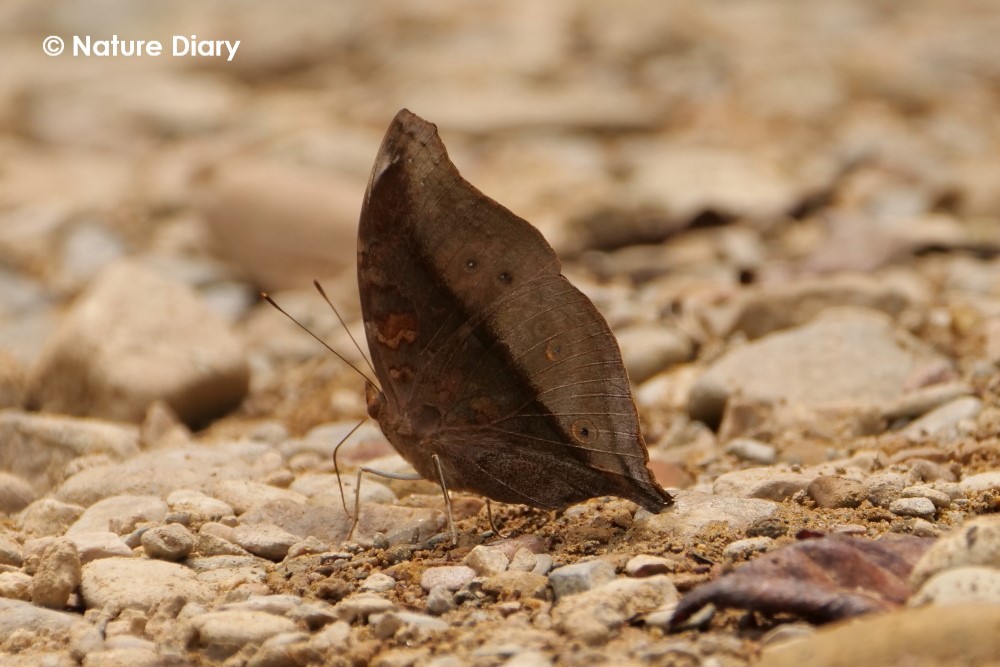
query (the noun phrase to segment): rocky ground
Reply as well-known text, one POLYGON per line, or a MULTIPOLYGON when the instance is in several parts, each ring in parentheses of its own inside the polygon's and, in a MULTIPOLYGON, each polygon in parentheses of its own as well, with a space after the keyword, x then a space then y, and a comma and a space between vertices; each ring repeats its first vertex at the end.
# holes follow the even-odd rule
MULTIPOLYGON (((0 665, 493 665, 911 665, 1000 664, 1000 440, 1000 40, 1000 11, 992 0, 812 3, 519 0, 476 4, 298 0, 294 3, 91 0, 13 0, 0 7, 0 546, 0 665), (365 414, 362 383, 352 371, 256 296, 261 288, 349 359, 361 360, 310 282, 319 278, 355 333, 360 333, 354 263, 357 216, 371 165, 387 122, 404 105, 437 124, 455 162, 470 181, 538 226, 562 256, 565 273, 593 299, 619 337, 658 481, 675 492, 677 505, 655 516, 627 501, 602 497, 557 513, 494 505, 501 536, 492 534, 481 498, 455 496, 457 546, 447 538, 441 495, 433 484, 364 479, 355 537, 333 472, 332 449, 365 414), (173 34, 242 41, 236 58, 44 56, 45 36, 112 35, 169 42, 173 34), (694 594, 708 601, 683 623, 670 622, 678 602, 694 594), (830 624, 848 601, 872 612, 830 624), (884 546, 885 560, 840 550, 884 546), (829 557, 794 560, 814 545, 829 557)), ((369 421, 341 449, 341 464, 401 471, 406 466, 369 421)))

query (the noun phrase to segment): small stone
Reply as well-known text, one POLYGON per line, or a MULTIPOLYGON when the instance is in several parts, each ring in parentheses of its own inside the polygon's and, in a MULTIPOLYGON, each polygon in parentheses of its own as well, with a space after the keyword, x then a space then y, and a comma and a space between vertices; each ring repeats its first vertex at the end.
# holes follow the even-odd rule
POLYGON ((89 655, 104 650, 105 646, 104 637, 99 629, 89 623, 84 622, 74 625, 70 633, 70 654, 76 660, 83 662, 84 658, 89 655))
POLYGON ((299 541, 298 537, 272 524, 259 523, 248 525, 244 524, 237 527, 234 532, 234 540, 238 545, 252 554, 276 562, 283 560, 291 547, 299 541))
POLYGON ((66 503, 52 498, 44 498, 34 502, 22 511, 19 518, 21 528, 26 535, 34 537, 62 535, 84 513, 84 508, 79 505, 66 503))
POLYGON ((450 627, 446 622, 428 615, 413 612, 398 610, 392 610, 372 617, 373 632, 376 637, 383 640, 393 638, 402 642, 411 642, 418 641, 433 633, 446 630, 450 627))
POLYGON ((345 650, 349 640, 351 632, 351 628, 349 624, 343 621, 336 621, 325 626, 313 635, 309 642, 310 647, 323 653, 327 653, 334 652, 339 653, 345 650))
POLYGON ((331 550, 329 544, 320 540, 311 535, 297 542, 289 548, 286 558, 291 559, 306 555, 314 555, 328 552, 331 550))
POLYGON ((266 639, 250 660, 246 662, 246 667, 294 667, 302 662, 294 658, 300 650, 305 647, 310 637, 306 632, 288 632, 276 634, 266 639))
POLYGON ((10 536, 0 532, 0 565, 8 565, 18 567, 22 566, 22 550, 20 545, 10 536))
POLYGON ((468 566, 473 569, 478 576, 492 576, 500 573, 506 571, 509 564, 509 559, 503 552, 483 545, 476 545, 466 556, 462 561, 468 566))
POLYGON ((532 571, 536 567, 537 561, 537 555, 525 548, 521 548, 512 556, 508 569, 512 571, 532 571))
POLYGON ((107 266, 88 286, 62 318, 58 328, 47 341, 28 377, 31 400, 46 412, 94 416, 125 422, 141 423, 151 402, 163 399, 187 424, 199 424, 236 406, 248 390, 249 372, 243 343, 215 313, 187 286, 167 279, 136 263, 124 261, 107 266), (115 335, 108 337, 108 322, 116 322, 115 335))
POLYGON ((26 573, 20 572, 2 572, 0 575, 0 598, 7 598, 27 601, 31 601, 31 593, 32 577, 26 573))
POLYGON ((892 502, 898 498, 906 484, 905 478, 900 474, 888 471, 871 475, 863 482, 863 486, 866 498, 875 506, 887 508, 892 502))
POLYGON ((67 535, 108 531, 124 534, 130 532, 141 523, 147 522, 160 523, 164 521, 168 510, 167 504, 160 498, 156 496, 117 495, 102 499, 89 506, 75 523, 67 530, 67 535))
POLYGON ((557 568, 549 574, 549 581, 557 599, 591 590, 615 579, 615 569, 609 562, 601 560, 588 561, 575 563, 557 568))
POLYGON ((211 599, 213 591, 210 585, 199 578, 193 569, 174 563, 151 559, 129 558, 102 558, 83 565, 82 580, 80 586, 81 597, 86 607, 103 607, 108 604, 114 604, 129 608, 148 609, 178 597, 191 602, 203 603, 211 599))
POLYGON ((673 572, 677 569, 677 562, 667 558, 651 555, 641 554, 631 558, 626 564, 624 572, 627 576, 634 577, 645 577, 673 572))
POLYGON ((68 536, 75 546, 82 565, 100 558, 119 557, 129 557, 133 555, 132 551, 122 538, 118 535, 109 531, 98 532, 78 533, 68 536))
POLYGON ((192 517, 198 517, 202 523, 234 514, 233 508, 223 501, 212 497, 200 491, 189 489, 179 489, 170 493, 166 498, 167 503, 173 511, 189 513, 192 517))
POLYGON ((725 452, 742 460, 761 465, 771 465, 777 460, 777 452, 774 446, 760 441, 749 438, 734 438, 727 443, 725 447, 725 452))
POLYGON ((337 615, 341 620, 351 623, 358 621, 365 621, 373 614, 383 613, 393 608, 392 602, 375 594, 367 593, 362 593, 341 600, 336 606, 337 615))
POLYGON ((936 511, 934 504, 930 499, 923 497, 916 497, 912 498, 900 498, 889 504, 889 511, 899 516, 913 517, 917 517, 925 519, 933 517, 936 511))
POLYGON ((779 502, 785 500, 806 489, 814 479, 815 475, 773 467, 760 467, 726 473, 716 479, 712 488, 715 495, 769 500, 779 502))
POLYGON ((195 632, 194 642, 205 650, 206 654, 210 659, 219 660, 231 655, 247 644, 259 644, 276 634, 297 632, 296 624, 288 619, 264 612, 235 610, 210 612, 196 616, 189 621, 195 632))
POLYGON ((982 566, 1000 569, 1000 515, 993 514, 973 518, 957 529, 938 539, 918 561, 911 572, 910 579, 911 589, 916 589, 932 576, 949 569, 972 566, 982 566))
POLYGON ((1000 489, 1000 471, 994 470, 964 477, 958 484, 963 492, 971 492, 973 493, 997 489, 1000 489))
POLYGON ((904 488, 901 492, 901 498, 914 498, 921 497, 929 499, 937 509, 946 509, 951 506, 952 500, 950 496, 944 492, 927 485, 917 485, 904 488))
POLYGON ((44 549, 32 580, 31 591, 31 601, 37 605, 57 609, 65 607, 70 595, 81 583, 81 563, 75 547, 68 538, 57 538, 44 549))
POLYGON ((361 589, 374 592, 386 592, 393 589, 396 585, 396 581, 389 575, 379 572, 372 572, 361 585, 361 589))
POLYGON ((638 324, 615 331, 622 354, 624 364, 628 371, 629 377, 637 385, 671 365, 686 361, 691 358, 693 347, 691 340, 679 330, 663 324, 638 324))
POLYGON ((977 567, 962 567, 946 570, 930 577, 908 601, 908 606, 918 606, 926 604, 987 604, 996 605, 1000 604, 1000 569, 979 566, 977 567))
POLYGON ((17 476, 0 470, 0 514, 13 514, 19 512, 35 500, 37 494, 31 484, 17 476))
POLYGON ((558 628, 572 637, 592 645, 606 642, 616 629, 639 614, 651 611, 676 600, 679 593, 666 575, 656 575, 651 577, 636 579, 617 579, 580 594, 559 601, 553 611, 553 618, 558 628))
POLYGON ((194 548, 196 540, 189 530, 180 524, 170 524, 149 529, 140 537, 142 546, 149 557, 169 561, 180 561, 187 557, 194 548))
POLYGON ((548 598, 549 579, 543 575, 519 571, 506 571, 488 578, 483 583, 482 588, 484 592, 501 600, 537 599, 543 600, 548 598))
POLYGON ((772 538, 764 537, 753 537, 734 541, 727 545, 723 551, 723 555, 727 558, 733 560, 750 558, 753 554, 767 551, 773 542, 772 538))
POLYGON ((951 401, 934 409, 911 423, 903 429, 902 434, 911 441, 919 441, 931 439, 952 439, 958 435, 960 426, 963 421, 975 419, 983 409, 982 401, 976 397, 964 396, 951 401))
POLYGON ((856 508, 861 504, 865 497, 863 485, 856 480, 834 476, 820 476, 811 482, 806 490, 808 494, 820 508, 856 508))
POLYGON ((428 593, 426 606, 428 613, 436 615, 441 615, 455 608, 456 605, 453 593, 443 586, 434 586, 428 593))
POLYGON ((911 528, 911 534, 917 537, 922 537, 935 538, 941 536, 941 531, 932 523, 926 520, 919 518, 914 518, 911 528))
POLYGON ((539 575, 546 575, 553 569, 554 561, 551 555, 547 554, 535 554, 535 567, 530 571, 534 574, 539 575))
POLYGON ((464 565, 459 566, 440 566, 428 568, 422 575, 420 584, 424 591, 429 591, 436 586, 441 586, 450 591, 456 591, 474 578, 477 574, 473 569, 464 565))

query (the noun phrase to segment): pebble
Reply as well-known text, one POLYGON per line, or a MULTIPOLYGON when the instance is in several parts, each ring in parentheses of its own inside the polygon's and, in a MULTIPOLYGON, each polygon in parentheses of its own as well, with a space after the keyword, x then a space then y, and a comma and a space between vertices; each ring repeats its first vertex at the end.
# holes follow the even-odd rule
POLYGON ((331 551, 331 546, 327 543, 320 540, 315 537, 310 535, 304 539, 300 540, 290 547, 286 556, 287 559, 293 559, 305 555, 311 555, 325 553, 331 551))
POLYGON ((905 332, 896 329, 888 317, 873 311, 843 308, 828 311, 810 323, 791 329, 770 334, 726 353, 709 366, 691 387, 688 408, 691 417, 709 423, 718 423, 728 400, 736 394, 747 401, 771 405, 786 404, 802 407, 842 406, 846 404, 879 405, 897 399, 905 392, 908 379, 918 370, 942 359, 925 344, 905 332))
POLYGON ((889 506, 889 511, 899 516, 912 517, 916 517, 926 519, 933 518, 936 512, 936 508, 931 500, 925 497, 910 497, 906 498, 900 498, 891 502, 889 506))
POLYGON ((32 577, 26 573, 14 571, 0 572, 0 598, 8 598, 26 601, 31 601, 31 593, 32 577))
POLYGON ((14 514, 20 511, 36 499, 36 491, 29 482, 15 475, 0 470, 0 514, 14 514))
POLYGON ((192 551, 196 543, 196 538, 188 529, 179 524, 169 524, 152 528, 143 533, 141 537, 141 544, 148 557, 169 561, 180 561, 187 557, 192 551))
POLYGON ((776 514, 778 506, 774 501, 757 499, 720 496, 692 491, 682 491, 675 494, 675 503, 669 512, 663 512, 635 522, 637 526, 659 535, 670 535, 672 539, 696 536, 712 524, 722 524, 734 531, 744 531, 753 526, 769 520, 776 514))
POLYGON ((482 591, 501 600, 510 600, 533 599, 544 600, 549 598, 549 579, 545 576, 531 572, 513 571, 508 571, 486 578, 482 585, 482 591))
POLYGON ((919 417, 949 402, 972 393, 972 387, 962 382, 943 382, 919 388, 906 394, 883 408, 883 416, 890 421, 901 419, 911 419, 919 417))
POLYGON ((426 608, 429 613, 436 615, 441 615, 455 608, 456 605, 453 593, 444 586, 438 585, 430 589, 427 596, 426 608))
POLYGON ((904 488, 900 494, 902 498, 910 498, 921 497, 929 499, 937 509, 946 509, 951 506, 952 502, 951 496, 943 491, 939 490, 927 485, 918 485, 904 488))
POLYGON ((430 634, 447 630, 449 627, 448 623, 434 617, 415 612, 399 610, 393 610, 382 613, 372 615, 370 619, 374 635, 383 640, 393 638, 401 642, 416 642, 424 639, 430 634))
POLYGON ((171 510, 177 512, 186 512, 202 521, 211 521, 234 514, 233 508, 223 501, 212 497, 200 491, 191 489, 178 489, 167 495, 166 501, 171 510))
POLYGON ((1000 515, 993 514, 974 518, 937 540, 917 562, 910 576, 911 589, 916 589, 932 576, 949 569, 971 566, 983 566, 1000 569, 1000 515))
POLYGON ((615 579, 615 568, 609 562, 602 560, 590 560, 571 564, 555 568, 549 575, 549 581, 557 600, 591 590, 615 579))
POLYGON ((756 665, 760 667, 793 667, 806 664, 812 667, 876 667, 884 665, 898 665, 991 664, 1000 653, 1000 635, 995 631, 1000 625, 1000 607, 981 605, 951 605, 945 610, 935 606, 901 610, 867 617, 862 622, 829 624, 810 637, 765 647, 756 665))
POLYGON ((274 635, 265 640, 246 664, 247 667, 278 667, 293 666, 297 663, 296 656, 307 644, 310 638, 309 634, 302 632, 288 632, 274 635))
POLYGON ((963 422, 974 420, 982 410, 982 401, 976 397, 968 396, 963 396, 938 407, 912 422, 901 431, 902 435, 908 439, 915 442, 927 440, 952 440, 960 434, 960 427, 963 422))
POLYGON ((676 571, 678 566, 677 561, 665 557, 640 554, 629 559, 625 566, 624 571, 627 576, 634 577, 646 577, 659 574, 664 574, 676 571))
POLYGON ((371 615, 386 612, 393 608, 392 602, 375 594, 369 593, 360 593, 341 600, 336 606, 336 613, 340 620, 350 623, 354 623, 358 621, 367 621, 371 615))
POLYGON ((423 572, 420 582, 421 587, 425 592, 437 587, 442 587, 446 590, 455 591, 459 589, 477 576, 475 570, 465 565, 457 565, 453 566, 442 566, 430 567, 423 572))
POLYGON ((865 498, 865 494, 863 484, 856 480, 834 476, 820 476, 813 480, 808 486, 806 490, 808 494, 820 508, 854 508, 859 506, 865 498))
POLYGON ((67 531, 67 535, 112 531, 121 534, 133 530, 137 524, 145 522, 159 523, 164 521, 168 510, 167 504, 160 498, 156 496, 116 495, 96 502, 87 508, 80 517, 67 531))
POLYGON ((293 621, 266 612, 233 610, 209 612, 193 617, 189 622, 195 633, 194 642, 204 650, 207 657, 213 660, 221 660, 235 653, 245 645, 262 643, 267 639, 278 634, 296 632, 297 628, 293 621))
POLYGON ((920 588, 908 601, 908 605, 917 606, 928 604, 948 605, 957 604, 983 604, 1000 605, 1000 568, 976 566, 952 568, 934 575, 923 584, 920 588))
POLYGON ((1000 471, 995 470, 966 476, 959 483, 960 489, 964 492, 968 492, 975 493, 997 489, 1000 489, 1000 471))
POLYGON ((164 401, 188 425, 200 425, 238 405, 248 390, 249 369, 243 345, 222 319, 211 311, 192 290, 132 261, 119 261, 105 268, 75 301, 45 345, 29 375, 29 399, 44 411, 141 423, 151 402, 164 401), (108 337, 108 322, 115 322, 115 336, 108 337))
POLYGON ((886 508, 899 497, 906 485, 906 479, 898 473, 887 471, 870 475, 862 482, 865 496, 873 506, 886 508))
POLYGON ((772 467, 761 467, 730 472, 719 476, 713 484, 713 494, 743 498, 755 498, 780 502, 806 490, 817 476, 813 474, 772 467))
POLYGON ((310 647, 321 652, 342 652, 346 647, 350 637, 351 631, 351 627, 347 622, 341 621, 335 621, 325 626, 313 634, 309 642, 310 647))
POLYGON ((396 587, 396 580, 389 575, 379 572, 373 572, 361 583, 361 589, 374 592, 386 592, 396 587))
POLYGON ((211 600, 214 592, 213 588, 200 579, 194 570, 175 563, 150 559, 128 558, 106 558, 93 561, 83 566, 80 593, 87 608, 116 604, 129 608, 151 609, 167 600, 179 597, 190 602, 205 603, 211 600))
POLYGON ((482 545, 477 545, 463 558, 463 563, 474 570, 477 576, 492 576, 498 574, 507 570, 509 563, 508 556, 501 551, 493 548, 482 545))
POLYGON ((281 463, 266 444, 245 441, 219 442, 207 446, 203 444, 147 451, 134 456, 120 463, 109 463, 92 466, 75 473, 60 485, 55 494, 59 500, 89 506, 101 499, 117 495, 148 495, 162 498, 178 488, 193 488, 210 490, 221 480, 252 477, 281 463))
POLYGON ((28 630, 34 632, 42 632, 54 638, 68 638, 72 628, 80 622, 80 616, 76 614, 53 610, 38 606, 25 601, 4 598, 0 598, 0 636, 9 640, 17 630, 28 630))
POLYGON ((777 459, 777 450, 773 445, 749 438, 734 438, 725 445, 725 452, 742 460, 761 465, 772 465, 777 459))
POLYGON ((66 606, 69 597, 81 583, 81 566, 79 557, 72 541, 66 538, 56 538, 45 547, 41 555, 32 579, 31 588, 31 600, 35 605, 56 609, 61 609, 66 606))
POLYGON ((48 491, 65 476, 66 467, 72 460, 87 456, 105 456, 112 460, 124 459, 138 452, 138 429, 131 426, 97 420, 76 419, 72 417, 21 412, 17 410, 0 411, 0 441, 5 445, 0 450, 0 469, 16 475, 28 483, 39 493, 48 491))
POLYGON ((616 331, 616 336, 630 380, 636 384, 641 383, 669 366, 689 360, 693 353, 693 345, 690 339, 677 329, 658 323, 632 325, 616 331))
POLYGON ((132 550, 118 534, 108 531, 82 532, 66 536, 73 542, 79 556, 82 565, 97 559, 113 557, 132 557, 132 550))
POLYGON ((508 569, 512 571, 533 571, 538 563, 538 558, 530 549, 524 548, 520 548, 515 552, 510 561, 508 569))
POLYGON ((728 559, 732 560, 747 559, 755 554, 767 551, 773 543, 773 539, 766 537, 753 537, 733 541, 727 545, 723 550, 723 555, 728 559))
POLYGON ((592 645, 606 642, 616 629, 639 614, 651 611, 677 599, 679 594, 670 579, 664 575, 655 575, 650 577, 638 579, 617 579, 557 602, 553 610, 553 618, 558 628, 572 637, 592 645))
POLYGON ((253 524, 242 524, 234 529, 234 542, 251 554, 276 562, 283 560, 291 547, 299 541, 299 537, 290 533, 275 525, 263 523, 255 523, 253 524))
POLYGON ((68 529, 82 514, 85 510, 80 505, 65 503, 53 498, 44 498, 34 502, 24 509, 18 517, 18 522, 22 531, 30 537, 53 536, 64 534, 68 529))
POLYGON ((0 565, 10 565, 16 567, 20 567, 23 561, 21 545, 17 541, 7 534, 0 533, 0 565))

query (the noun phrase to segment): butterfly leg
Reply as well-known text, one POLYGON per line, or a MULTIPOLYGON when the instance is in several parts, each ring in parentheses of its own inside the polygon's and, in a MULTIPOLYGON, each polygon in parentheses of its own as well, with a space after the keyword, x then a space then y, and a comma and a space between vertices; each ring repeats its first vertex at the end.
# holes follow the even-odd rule
POLYGON ((491 508, 491 499, 485 498, 488 522, 491 529, 496 536, 501 539, 506 539, 511 535, 509 534, 505 535, 495 524, 491 508))
POLYGON ((457 544, 457 533, 454 524, 451 500, 450 496, 444 476, 439 456, 435 453, 431 458, 435 465, 439 476, 439 479, 445 501, 448 519, 448 524, 453 546, 457 544))
MULTIPOLYGON (((405 481, 414 481, 423 479, 418 473, 394 473, 381 471, 363 466, 360 466, 357 472, 353 513, 353 520, 348 534, 345 541, 350 541, 358 524, 360 515, 360 494, 362 473, 368 473, 384 478, 405 481)), ((449 506, 449 522, 450 520, 450 504, 449 506)))

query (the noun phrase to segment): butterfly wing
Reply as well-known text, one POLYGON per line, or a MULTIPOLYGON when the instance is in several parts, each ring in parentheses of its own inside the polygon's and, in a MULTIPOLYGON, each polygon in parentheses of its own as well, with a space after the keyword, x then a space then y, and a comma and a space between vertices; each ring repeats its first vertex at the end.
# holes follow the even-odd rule
POLYGON ((500 500, 553 509, 606 493, 628 498, 656 512, 672 500, 652 479, 627 376, 613 334, 592 303, 560 274, 560 264, 553 250, 535 228, 474 188, 457 173, 433 125, 404 110, 394 118, 378 155, 364 203, 359 230, 359 284, 368 342, 385 398, 380 423, 392 443, 423 475, 434 478, 429 456, 439 454, 449 485, 500 500))

